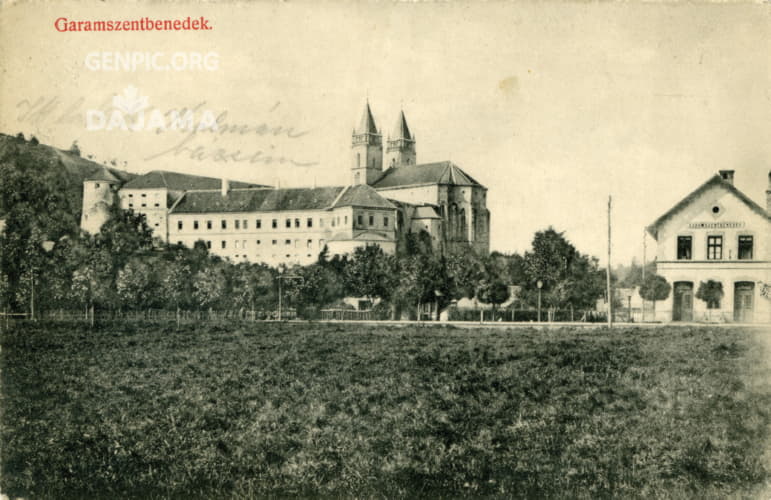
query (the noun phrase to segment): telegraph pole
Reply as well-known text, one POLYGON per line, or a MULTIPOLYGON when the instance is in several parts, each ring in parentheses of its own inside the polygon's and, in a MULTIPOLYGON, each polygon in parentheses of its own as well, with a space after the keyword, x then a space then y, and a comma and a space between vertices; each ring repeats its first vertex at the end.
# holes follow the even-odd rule
POLYGON ((607 291, 606 289, 608 304, 608 315, 607 319, 609 328, 612 328, 612 318, 613 312, 612 301, 611 278, 611 213, 612 199, 609 194, 608 203, 607 221, 608 227, 608 258, 606 270, 606 279, 607 291))

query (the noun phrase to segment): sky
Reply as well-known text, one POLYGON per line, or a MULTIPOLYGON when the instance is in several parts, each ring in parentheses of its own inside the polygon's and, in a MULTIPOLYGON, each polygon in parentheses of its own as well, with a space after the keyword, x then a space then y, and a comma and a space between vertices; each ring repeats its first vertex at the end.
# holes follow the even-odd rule
MULTIPOLYGON (((368 100, 385 140, 402 108, 416 139, 418 163, 451 160, 488 188, 488 207, 491 212, 491 249, 506 252, 527 250, 535 232, 551 226, 560 231, 582 252, 607 259, 607 196, 613 196, 613 264, 642 260, 644 227, 721 169, 736 170, 736 186, 763 206, 771 160, 771 3, 705 4, 551 2, 485 3, 256 2, 196 3, 197 2, 5 2, 0 19, 0 132, 34 134, 43 142, 67 149, 76 139, 83 154, 137 173, 162 169, 284 186, 339 185, 349 182, 351 132, 368 100), (218 131, 124 130, 86 123, 87 112, 103 111, 109 120, 116 96, 130 103, 146 98, 144 114, 191 108, 198 124, 208 114, 219 117, 218 131), (58 32, 55 20, 181 19, 206 17, 211 30, 161 32, 58 32), (110 56, 116 54, 159 54, 156 69, 141 65, 132 71, 110 69, 110 56), (158 70, 165 63, 189 59, 212 53, 210 69, 158 70)), ((647 257, 654 255, 655 241, 647 236, 647 257)))

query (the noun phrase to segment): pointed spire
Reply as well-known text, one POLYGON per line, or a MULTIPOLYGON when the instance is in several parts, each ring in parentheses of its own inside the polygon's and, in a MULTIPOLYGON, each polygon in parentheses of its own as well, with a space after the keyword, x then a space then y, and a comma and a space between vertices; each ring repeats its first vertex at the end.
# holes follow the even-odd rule
POLYGON ((367 101, 359 126, 355 131, 356 134, 378 134, 374 119, 370 108, 368 100, 367 101))
POLYGON ((400 113, 400 114, 393 132, 389 140, 398 140, 402 139, 407 140, 413 140, 411 133, 407 124, 405 116, 403 110, 400 113))

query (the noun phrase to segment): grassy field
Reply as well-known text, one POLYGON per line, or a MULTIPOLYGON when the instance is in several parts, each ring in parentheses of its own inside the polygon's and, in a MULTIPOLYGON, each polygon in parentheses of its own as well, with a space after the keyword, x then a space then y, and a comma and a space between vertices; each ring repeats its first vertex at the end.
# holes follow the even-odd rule
POLYGON ((767 449, 771 419, 771 370, 755 331, 719 328, 679 328, 599 330, 469 330, 435 327, 410 328, 324 325, 249 324, 175 328, 131 324, 86 330, 64 325, 24 326, 2 334, 2 492, 12 497, 41 498, 341 497, 690 498, 758 497, 771 478, 767 449))

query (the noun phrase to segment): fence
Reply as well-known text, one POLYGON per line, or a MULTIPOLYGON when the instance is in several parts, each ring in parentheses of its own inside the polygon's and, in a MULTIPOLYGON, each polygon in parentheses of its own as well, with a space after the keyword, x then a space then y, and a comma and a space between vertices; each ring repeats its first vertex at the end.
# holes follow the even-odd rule
MULTIPOLYGON (((537 309, 524 309, 520 310, 508 309, 497 310, 485 309, 465 309, 449 308, 447 318, 451 321, 474 321, 497 322, 537 322, 539 315, 537 309)), ((591 310, 554 310, 542 309, 540 315, 542 322, 604 322, 608 319, 606 314, 591 310)))

